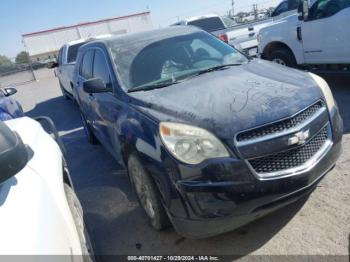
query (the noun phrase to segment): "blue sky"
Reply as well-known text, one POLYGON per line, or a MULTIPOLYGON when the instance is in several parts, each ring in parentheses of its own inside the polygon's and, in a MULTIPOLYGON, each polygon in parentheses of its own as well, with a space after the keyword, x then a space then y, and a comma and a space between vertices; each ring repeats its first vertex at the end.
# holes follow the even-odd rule
MULTIPOLYGON (((66 0, 2 0, 1 5, 0 28, 1 35, 0 50, 0 54, 2 54, 13 57, 20 51, 24 49, 21 40, 21 34, 84 22, 112 17, 121 16, 144 11, 148 8, 151 12, 154 27, 165 26, 177 21, 177 16, 183 18, 208 13, 216 13, 223 14, 231 7, 231 0, 127 0, 66 0)), ((253 3, 257 3, 261 6, 272 6, 277 4, 281 0, 235 0, 236 10, 250 10, 253 3)))

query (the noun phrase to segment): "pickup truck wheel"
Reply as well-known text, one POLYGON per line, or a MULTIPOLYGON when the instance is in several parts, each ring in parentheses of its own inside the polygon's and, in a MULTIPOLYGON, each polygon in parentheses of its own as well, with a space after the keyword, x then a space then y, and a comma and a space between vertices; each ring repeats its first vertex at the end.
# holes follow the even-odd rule
POLYGON ((145 212, 153 228, 159 231, 164 229, 169 226, 170 222, 165 210, 161 202, 160 198, 160 194, 155 184, 151 178, 146 171, 136 154, 132 153, 128 159, 128 170, 131 183, 136 194, 140 205, 145 212))
POLYGON ((65 100, 69 100, 70 98, 63 87, 64 86, 60 83, 62 82, 59 82, 60 88, 63 96, 65 100))
POLYGON ((72 188, 68 185, 64 183, 64 188, 68 204, 72 214, 77 231, 79 238, 82 251, 83 259, 84 262, 91 262, 95 261, 94 256, 93 246, 91 241, 89 235, 86 224, 85 224, 83 216, 83 211, 80 202, 72 188))
POLYGON ((80 113, 84 129, 85 134, 89 143, 93 145, 95 145, 99 143, 99 142, 95 135, 93 134, 91 126, 90 126, 85 117, 83 113, 80 110, 80 113))
POLYGON ((269 56, 269 60, 276 63, 281 65, 290 67, 295 68, 297 67, 297 64, 294 56, 292 52, 289 50, 285 48, 281 48, 272 52, 269 56))

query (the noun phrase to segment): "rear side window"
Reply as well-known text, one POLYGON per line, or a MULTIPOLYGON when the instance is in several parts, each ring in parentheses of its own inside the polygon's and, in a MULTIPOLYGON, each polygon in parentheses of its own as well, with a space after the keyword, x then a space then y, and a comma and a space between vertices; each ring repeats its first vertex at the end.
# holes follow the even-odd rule
POLYGON ((88 50, 84 55, 82 61, 82 63, 80 69, 80 75, 86 79, 88 79, 92 78, 92 67, 94 54, 94 50, 88 50))
POLYGON ((81 46, 86 43, 80 43, 78 44, 77 44, 69 46, 68 50, 67 59, 67 63, 74 63, 76 60, 79 48, 81 46))
POLYGON ((96 78, 98 77, 102 79, 106 85, 107 87, 111 84, 111 80, 108 67, 107 62, 104 55, 102 51, 96 49, 95 54, 93 66, 93 77, 96 78))
POLYGON ((219 17, 212 17, 208 18, 205 18, 192 21, 187 24, 190 25, 196 26, 208 32, 210 32, 220 30, 225 28, 224 24, 223 23, 219 17))

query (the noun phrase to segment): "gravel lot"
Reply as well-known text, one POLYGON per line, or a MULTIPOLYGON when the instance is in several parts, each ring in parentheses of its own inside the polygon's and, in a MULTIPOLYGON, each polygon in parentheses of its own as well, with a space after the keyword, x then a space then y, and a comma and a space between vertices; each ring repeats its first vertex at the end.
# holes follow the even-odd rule
MULTIPOLYGON (((175 233, 172 228, 160 233, 153 231, 148 225, 132 193, 125 171, 121 169, 107 152, 100 146, 90 146, 85 138, 77 108, 71 101, 66 101, 62 98, 57 81, 52 71, 45 69, 36 71, 39 81, 19 86, 16 97, 22 104, 28 116, 46 115, 52 118, 56 124, 68 152, 68 160, 74 184, 83 206, 96 248, 96 254, 187 254, 238 255, 243 258, 248 255, 343 255, 337 259, 348 262, 350 235, 350 83, 350 79, 328 79, 340 108, 344 120, 345 130, 343 145, 343 153, 335 169, 330 172, 307 201, 303 200, 274 213, 233 232, 205 240, 190 240, 184 239, 175 233)), ((336 257, 322 257, 326 259, 332 260, 336 257)), ((249 260, 257 257, 248 256, 249 260)))

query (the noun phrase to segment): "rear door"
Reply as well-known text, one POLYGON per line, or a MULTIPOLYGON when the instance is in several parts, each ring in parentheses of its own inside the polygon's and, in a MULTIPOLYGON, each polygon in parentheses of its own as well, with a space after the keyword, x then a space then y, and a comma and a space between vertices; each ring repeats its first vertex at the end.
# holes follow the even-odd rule
POLYGON ((305 62, 311 64, 323 64, 350 63, 350 29, 349 25, 350 19, 350 0, 318 0, 310 9, 308 19, 302 23, 302 33, 305 62))

